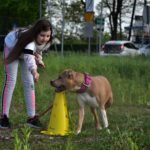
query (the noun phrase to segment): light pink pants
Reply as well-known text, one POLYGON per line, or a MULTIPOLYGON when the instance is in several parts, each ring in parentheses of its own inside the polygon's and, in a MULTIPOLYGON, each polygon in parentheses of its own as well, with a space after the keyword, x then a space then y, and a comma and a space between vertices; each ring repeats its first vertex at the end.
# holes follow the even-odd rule
MULTIPOLYGON (((21 67, 21 76, 24 90, 24 94, 26 105, 27 113, 29 117, 33 117, 35 114, 35 95, 34 82, 33 77, 31 73, 28 69, 24 60, 22 59, 18 59, 9 64, 5 64, 4 69, 5 73, 4 71, 5 78, 4 83, 3 90, 1 98, 2 106, 2 115, 6 114, 9 118, 10 103, 11 104, 12 97, 16 83, 18 68, 19 63, 21 67)), ((12 50, 5 46, 4 51, 4 58, 6 58, 10 52, 12 50)), ((20 82, 19 84, 21 84, 20 82)), ((17 90, 16 88, 15 90, 17 90)), ((18 101, 17 99, 16 101, 18 101)))

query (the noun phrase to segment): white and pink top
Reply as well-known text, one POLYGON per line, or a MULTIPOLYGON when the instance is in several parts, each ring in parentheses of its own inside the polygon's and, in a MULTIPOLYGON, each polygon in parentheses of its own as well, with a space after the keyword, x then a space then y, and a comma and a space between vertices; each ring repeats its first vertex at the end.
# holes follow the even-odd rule
MULTIPOLYGON (((42 52, 48 49, 50 45, 50 43, 45 44, 41 45, 39 45, 34 41, 29 43, 24 47, 25 48, 21 51, 23 51, 20 57, 22 60, 23 58, 26 63, 29 70, 32 71, 33 69, 37 69, 37 64, 39 64, 43 63, 42 58, 42 52)), ((17 29, 12 31, 5 37, 5 41, 4 41, 6 46, 11 50, 15 45, 18 39, 17 40, 17 36, 18 30, 17 29)), ((25 31, 24 29, 23 33, 25 31)))

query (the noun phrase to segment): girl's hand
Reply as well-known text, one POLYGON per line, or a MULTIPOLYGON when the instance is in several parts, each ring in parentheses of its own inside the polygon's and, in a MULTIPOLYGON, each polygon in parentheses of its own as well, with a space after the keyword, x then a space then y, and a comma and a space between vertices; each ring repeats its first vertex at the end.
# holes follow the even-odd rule
POLYGON ((40 62, 39 62, 38 66, 41 67, 45 68, 45 65, 43 61, 42 61, 40 62))
POLYGON ((38 82, 39 78, 39 74, 36 70, 32 70, 32 72, 31 72, 33 76, 34 80, 34 82, 38 82))
POLYGON ((46 68, 45 67, 45 65, 43 61, 42 60, 42 55, 41 55, 37 53, 35 53, 35 58, 36 64, 40 67, 46 68))

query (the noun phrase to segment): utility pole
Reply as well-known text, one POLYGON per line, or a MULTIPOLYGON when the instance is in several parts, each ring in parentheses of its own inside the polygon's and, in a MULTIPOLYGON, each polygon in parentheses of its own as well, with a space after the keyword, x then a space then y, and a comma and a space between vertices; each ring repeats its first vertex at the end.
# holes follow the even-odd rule
POLYGON ((61 53, 62 57, 64 53, 64 29, 65 25, 64 14, 64 6, 65 0, 62 0, 62 33, 61 46, 61 53))
POLYGON ((42 0, 39 0, 39 17, 41 20, 42 14, 42 0))
POLYGON ((47 0, 47 7, 49 20, 51 23, 51 7, 52 9, 51 1, 49 0, 47 0))
MULTIPOLYGON (((99 31, 99 53, 100 55, 102 44, 102 31, 103 33, 102 28, 102 22, 101 24, 99 31)), ((102 21, 103 15, 103 0, 101 0, 101 8, 100 15, 101 21, 102 21)))

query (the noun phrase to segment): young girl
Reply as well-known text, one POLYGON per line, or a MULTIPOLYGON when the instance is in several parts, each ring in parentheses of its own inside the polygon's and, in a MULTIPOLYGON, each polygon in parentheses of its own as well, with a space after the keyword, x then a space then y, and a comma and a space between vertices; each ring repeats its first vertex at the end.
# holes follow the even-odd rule
POLYGON ((52 27, 49 21, 44 19, 40 19, 42 20, 39 20, 32 26, 28 29, 22 28, 12 31, 6 36, 4 46, 4 55, 5 67, 4 65, 5 71, 5 78, 2 95, 1 97, 2 107, 2 116, 0 122, 0 128, 10 128, 9 115, 9 111, 12 97, 16 82, 18 68, 18 64, 22 65, 21 66, 21 75, 23 83, 25 100, 26 104, 27 114, 28 115, 27 124, 31 126, 32 127, 40 127, 41 125, 39 121, 37 116, 35 114, 35 95, 34 82, 37 82, 39 79, 39 74, 37 70, 38 65, 45 67, 45 66, 42 60, 42 51, 43 51, 49 48, 51 40, 52 40, 52 27))

